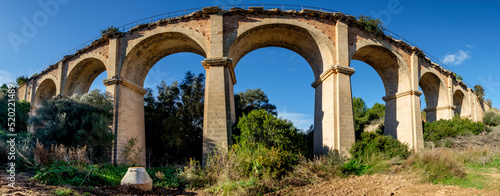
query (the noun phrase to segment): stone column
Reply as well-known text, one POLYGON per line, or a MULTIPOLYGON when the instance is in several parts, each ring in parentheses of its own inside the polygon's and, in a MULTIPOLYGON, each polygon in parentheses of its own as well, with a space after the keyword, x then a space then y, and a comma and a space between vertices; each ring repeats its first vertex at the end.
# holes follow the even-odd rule
POLYGON ((412 149, 417 151, 422 150, 424 146, 423 139, 423 133, 420 109, 420 95, 423 94, 419 91, 411 90, 405 92, 383 97, 383 99, 386 103, 385 133, 386 135, 390 135, 402 142, 406 144, 412 149))
POLYGON ((205 93, 204 108, 203 137, 203 156, 205 160, 208 155, 218 148, 225 149, 227 150, 230 145, 232 145, 232 124, 234 121, 234 99, 233 86, 235 82, 234 68, 231 60, 226 57, 220 58, 206 58, 202 63, 206 71, 205 93))
MULTIPOLYGON (((427 108, 423 110, 426 112, 427 118, 428 119, 434 119, 438 120, 445 119, 445 120, 452 119, 453 117, 454 111, 456 107, 456 106, 451 105, 448 105, 444 106, 440 106, 431 108, 427 108)), ((431 122, 433 121, 429 120, 427 121, 431 122)))
POLYGON ((147 91, 143 88, 135 84, 130 81, 119 76, 114 76, 113 78, 104 80, 104 83, 107 87, 107 92, 114 91, 115 95, 114 99, 115 107, 114 106, 115 113, 113 121, 113 127, 115 127, 115 136, 116 140, 113 149, 112 161, 114 164, 131 163, 131 161, 140 166, 146 166, 146 148, 144 114, 144 96, 147 91), (128 154, 128 161, 125 156, 124 152, 128 142, 130 139, 136 139, 136 143, 133 149, 135 152, 128 154))
POLYGON ((313 150, 314 154, 323 154, 332 150, 338 151, 342 156, 350 156, 349 151, 355 141, 353 114, 352 111, 352 99, 350 77, 354 72, 353 68, 338 65, 331 67, 322 74, 319 79, 312 84, 315 89, 315 115, 314 122, 315 126, 314 133, 314 143, 313 150))

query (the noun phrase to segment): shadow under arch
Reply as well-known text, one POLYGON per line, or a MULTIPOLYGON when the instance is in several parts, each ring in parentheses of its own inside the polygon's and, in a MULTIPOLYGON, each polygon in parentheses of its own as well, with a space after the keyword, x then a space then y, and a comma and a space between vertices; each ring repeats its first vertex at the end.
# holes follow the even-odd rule
POLYGON ((107 70, 105 64, 99 59, 92 57, 90 58, 86 58, 77 63, 73 68, 68 75, 67 80, 66 78, 63 91, 63 95, 68 96, 75 94, 81 95, 88 92, 92 84, 96 78, 102 73, 107 70))
POLYGON ((455 107, 454 114, 457 114, 461 116, 459 117, 466 118, 470 118, 471 113, 470 111, 468 98, 466 95, 461 89, 457 89, 453 94, 453 104, 455 107))
MULTIPOLYGON (((303 27, 291 24, 277 23, 272 24, 267 24, 257 25, 242 32, 238 32, 238 35, 231 44, 228 51, 228 58, 232 58, 233 67, 236 67, 240 60, 249 53, 258 49, 272 47, 284 48, 293 51, 305 59, 309 65, 313 73, 312 82, 317 81, 323 72, 325 67, 331 66, 334 60, 328 47, 322 46, 315 33, 303 27)), ((324 121, 324 105, 330 105, 323 103, 323 88, 314 85, 315 91, 314 114, 314 154, 322 154, 326 145, 323 140, 323 123, 329 123, 324 121)))
POLYGON ((433 72, 426 72, 420 77, 419 84, 425 97, 426 109, 425 108, 426 114, 426 122, 433 122, 437 120, 442 119, 448 118, 448 114, 446 114, 447 110, 441 107, 447 107, 451 104, 449 104, 448 94, 444 83, 442 79, 433 72))
POLYGON ((57 89, 56 84, 53 79, 49 78, 45 78, 38 86, 35 93, 33 104, 32 103, 32 108, 36 108, 35 109, 41 106, 40 104, 45 100, 52 99, 55 95, 56 97, 57 89))
POLYGON ((183 33, 177 32, 164 32, 149 36, 133 47, 127 54, 124 60, 120 75, 141 87, 143 86, 147 75, 152 67, 160 60, 169 55, 177 53, 186 52, 194 53, 202 56, 206 58, 207 54, 205 49, 199 43, 189 36, 183 33))
POLYGON ((288 49, 295 52, 304 58, 308 62, 314 73, 315 79, 318 79, 323 72, 324 63, 328 63, 325 61, 332 61, 331 52, 326 49, 322 49, 314 35, 308 30, 299 26, 288 24, 277 23, 273 24, 264 24, 248 29, 235 38, 230 47, 228 53, 228 57, 231 58, 234 66, 235 67, 242 58, 247 54, 257 49, 269 47, 278 47, 288 49))
POLYGON ((391 135, 395 138, 398 138, 398 128, 401 123, 398 119, 398 108, 402 106, 398 105, 399 94, 407 92, 410 88, 409 71, 405 62, 400 55, 380 44, 373 42, 375 43, 360 43, 358 47, 350 52, 351 57, 350 60, 359 60, 371 66, 376 71, 383 82, 386 96, 382 98, 385 102, 385 129, 384 131, 386 135, 391 135))

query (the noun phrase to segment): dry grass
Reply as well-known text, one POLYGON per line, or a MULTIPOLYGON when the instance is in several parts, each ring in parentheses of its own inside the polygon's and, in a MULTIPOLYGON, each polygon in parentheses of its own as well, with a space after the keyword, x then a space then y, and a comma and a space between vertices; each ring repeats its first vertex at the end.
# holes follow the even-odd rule
POLYGON ((42 144, 37 140, 35 148, 33 151, 36 163, 46 166, 56 161, 63 161, 67 162, 71 161, 79 163, 84 163, 86 164, 90 162, 87 156, 87 147, 85 146, 78 148, 72 147, 68 148, 63 145, 53 145, 48 149, 45 148, 43 144, 42 144))

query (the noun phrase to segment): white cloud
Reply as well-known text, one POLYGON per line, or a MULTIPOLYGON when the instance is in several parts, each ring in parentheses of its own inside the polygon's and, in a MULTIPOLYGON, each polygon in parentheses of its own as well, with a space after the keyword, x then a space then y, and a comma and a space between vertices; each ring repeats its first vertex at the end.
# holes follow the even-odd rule
POLYGON ((444 57, 443 62, 447 64, 458 65, 459 65, 465 60, 470 58, 469 53, 469 51, 466 51, 460 50, 456 53, 452 54, 448 54, 444 57))
POLYGON ((292 113, 280 111, 278 111, 278 116, 284 119, 290 120, 298 129, 301 129, 305 131, 309 129, 310 125, 314 124, 314 120, 312 116, 307 114, 297 113, 292 113))
POLYGON ((0 85, 9 83, 13 83, 14 82, 14 78, 12 74, 10 72, 2 70, 0 70, 0 85))
POLYGON ((475 46, 474 45, 466 44, 466 47, 471 48, 475 48, 475 46))

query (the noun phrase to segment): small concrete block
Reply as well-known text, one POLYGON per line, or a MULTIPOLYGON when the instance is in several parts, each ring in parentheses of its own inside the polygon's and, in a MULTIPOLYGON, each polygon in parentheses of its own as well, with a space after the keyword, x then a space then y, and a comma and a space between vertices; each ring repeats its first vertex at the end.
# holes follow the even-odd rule
POLYGON ((146 171, 145 168, 141 167, 130 167, 125 175, 121 181, 121 185, 129 185, 141 190, 145 191, 149 191, 153 189, 153 184, 152 180, 146 171))

